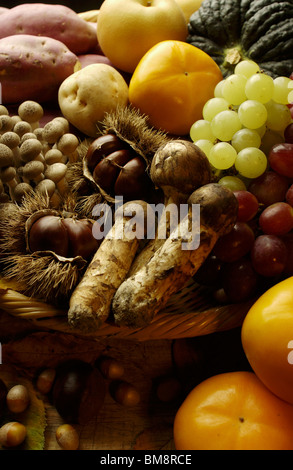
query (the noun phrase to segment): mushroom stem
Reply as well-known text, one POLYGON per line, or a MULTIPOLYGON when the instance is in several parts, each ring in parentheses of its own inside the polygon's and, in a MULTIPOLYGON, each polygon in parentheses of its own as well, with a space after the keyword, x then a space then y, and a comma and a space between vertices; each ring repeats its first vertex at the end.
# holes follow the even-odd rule
POLYGON ((181 140, 175 140, 163 145, 158 149, 153 158, 150 170, 150 175, 155 186, 161 188, 164 193, 164 198, 163 209, 159 219, 156 235, 144 248, 135 259, 130 269, 129 276, 133 275, 134 273, 147 263, 168 236, 173 227, 177 225, 178 221, 178 209, 180 205, 186 203, 188 198, 193 191, 200 186, 209 183, 211 179, 211 173, 209 161, 206 156, 197 146, 190 142, 181 140))
POLYGON ((118 326, 123 325, 134 328, 147 326, 153 318, 167 303, 171 295, 179 291, 197 271, 210 253, 219 237, 231 230, 236 221, 238 208, 237 201, 232 191, 218 184, 211 183, 203 186, 192 193, 189 199, 189 213, 179 224, 177 228, 156 252, 149 262, 133 275, 124 281, 117 290, 113 299, 112 306, 115 321, 118 326), (200 219, 194 227, 193 214, 193 204, 200 205, 200 219), (200 236, 199 246, 193 247, 194 236, 200 236), (188 243, 187 249, 183 249, 183 244, 188 243))

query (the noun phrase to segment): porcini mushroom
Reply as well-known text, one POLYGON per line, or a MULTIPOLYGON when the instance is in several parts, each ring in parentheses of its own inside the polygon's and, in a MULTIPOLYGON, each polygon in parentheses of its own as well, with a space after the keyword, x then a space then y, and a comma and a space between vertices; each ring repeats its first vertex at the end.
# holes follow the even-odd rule
POLYGON ((163 190, 164 196, 163 210, 160 216, 156 235, 145 247, 135 259, 130 271, 128 275, 132 275, 150 259, 158 248, 162 245, 172 229, 172 225, 178 222, 177 209, 180 205, 186 203, 188 198, 193 191, 199 187, 209 183, 211 179, 211 173, 210 164, 206 156, 196 145, 191 142, 179 139, 163 144, 156 152, 152 160, 150 171, 151 178, 156 187, 163 190), (176 216, 174 221, 172 218, 172 213, 176 216))
POLYGON ((210 253, 219 237, 231 230, 237 220, 238 204, 232 191, 216 183, 210 183, 199 188, 192 193, 188 200, 189 206, 189 214, 180 221, 177 228, 156 252, 149 262, 133 275, 125 280, 118 288, 113 299, 112 308, 116 324, 134 328, 139 327, 145 327, 166 304, 172 294, 179 291, 196 272, 210 253), (190 233, 193 223, 193 204, 200 205, 200 215, 198 223, 190 233), (197 234, 201 238, 198 246, 194 247, 191 238, 197 234), (182 242, 190 244, 189 249, 183 249, 182 242))

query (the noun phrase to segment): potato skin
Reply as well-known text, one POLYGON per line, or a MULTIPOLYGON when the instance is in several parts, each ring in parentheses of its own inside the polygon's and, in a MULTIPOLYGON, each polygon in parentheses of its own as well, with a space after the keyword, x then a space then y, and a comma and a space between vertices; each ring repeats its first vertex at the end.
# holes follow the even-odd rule
POLYGON ((2 100, 3 104, 12 104, 21 102, 25 100, 35 100, 42 103, 52 100, 56 100, 58 95, 58 89, 63 80, 80 68, 80 64, 76 55, 69 50, 64 44, 57 40, 43 36, 23 35, 14 35, 0 39, 0 69, 2 92, 2 100))
POLYGON ((63 42, 71 51, 77 55, 86 53, 94 49, 97 45, 97 34, 93 25, 83 19, 71 9, 63 5, 53 5, 41 3, 29 4, 24 3, 7 10, 0 15, 0 38, 13 35, 22 34, 27 34, 39 36, 46 36, 63 42))

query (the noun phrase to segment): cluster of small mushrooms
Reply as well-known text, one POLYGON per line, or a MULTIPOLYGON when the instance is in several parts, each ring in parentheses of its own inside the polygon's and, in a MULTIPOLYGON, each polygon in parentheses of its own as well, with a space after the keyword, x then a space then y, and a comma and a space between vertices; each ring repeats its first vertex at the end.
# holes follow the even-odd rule
POLYGON ((42 194, 49 194, 51 207, 58 208, 67 189, 67 184, 65 176, 68 162, 75 162, 78 157, 77 149, 79 141, 76 135, 70 132, 69 122, 64 117, 55 117, 40 128, 40 122, 44 115, 43 107, 35 101, 25 101, 18 106, 17 114, 11 116, 8 110, 4 105, 0 105, 0 203, 13 202, 20 203, 25 194, 35 192, 42 194))

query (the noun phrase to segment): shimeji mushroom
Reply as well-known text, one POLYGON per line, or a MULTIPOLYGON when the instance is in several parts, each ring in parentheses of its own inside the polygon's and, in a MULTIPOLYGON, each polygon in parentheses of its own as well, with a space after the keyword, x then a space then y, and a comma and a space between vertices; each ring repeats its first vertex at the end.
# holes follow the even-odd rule
POLYGON ((20 120, 18 121, 17 121, 13 128, 14 133, 15 131, 21 138, 25 133, 33 131, 32 130, 31 126, 28 122, 20 120))
POLYGON ((0 115, 0 133, 2 133, 2 134, 13 129, 13 121, 12 121, 10 116, 8 115, 0 115))
POLYGON ((4 105, 0 105, 0 115, 9 115, 9 111, 8 110, 4 105))
POLYGON ((37 184, 38 183, 45 178, 44 175, 44 171, 45 167, 43 163, 40 161, 36 160, 32 160, 25 164, 22 168, 22 173, 23 181, 26 182, 33 182, 37 184))
POLYGON ((39 182, 35 188, 35 192, 41 195, 46 196, 46 194, 49 198, 51 208, 57 208, 60 206, 61 202, 61 198, 57 192, 56 190, 56 186, 55 182, 47 178, 45 178, 40 183, 39 182))
POLYGON ((30 184, 25 182, 20 182, 14 189, 14 198, 17 203, 21 203, 23 198, 26 194, 30 194, 34 192, 33 188, 30 184))
POLYGON ((23 134, 20 139, 20 146, 25 140, 32 139, 36 139, 37 141, 37 137, 34 132, 28 132, 24 134, 23 134))
POLYGON ((44 158, 42 154, 43 147, 41 143, 38 139, 34 138, 30 138, 28 139, 23 141, 23 142, 20 146, 20 156, 23 162, 27 162, 35 160, 40 160, 38 161, 44 162, 44 158))
POLYGON ((67 170, 67 165, 62 163, 55 163, 53 164, 48 166, 45 171, 45 178, 51 179, 55 183, 60 194, 62 197, 67 191, 68 187, 67 182, 65 177, 67 170))
POLYGON ((19 149, 20 139, 19 135, 12 131, 11 131, 4 133, 0 138, 0 143, 2 143, 6 145, 12 150, 14 157, 15 165, 16 167, 20 166, 20 153, 19 149))
POLYGON ((56 148, 52 148, 46 152, 44 156, 46 165, 51 165, 55 163, 64 163, 63 161, 63 157, 64 157, 62 152, 56 148))
POLYGON ((79 144, 79 140, 78 139, 74 134, 70 133, 66 133, 61 136, 57 143, 57 149, 61 151, 68 159, 69 162, 72 163, 76 162, 78 158, 78 155, 77 148, 79 144))
POLYGON ((38 103, 34 101, 27 100, 20 104, 18 108, 18 114, 22 120, 27 122, 30 123, 32 131, 33 130, 39 127, 39 122, 42 117, 43 117, 44 111, 41 105, 38 103))
POLYGON ((1 169, 6 167, 13 166, 14 166, 14 156, 12 150, 6 145, 2 143, 0 143, 0 167, 1 169))
POLYGON ((54 118, 54 119, 50 121, 46 124, 45 125, 43 129, 43 136, 44 140, 50 144, 55 144, 65 132, 66 128, 63 121, 57 118, 54 118))
POLYGON ((3 184, 5 184, 9 187, 9 191, 10 197, 13 202, 14 198, 14 190, 18 183, 16 168, 12 166, 9 167, 3 168, 2 167, 0 174, 1 179, 3 184))

